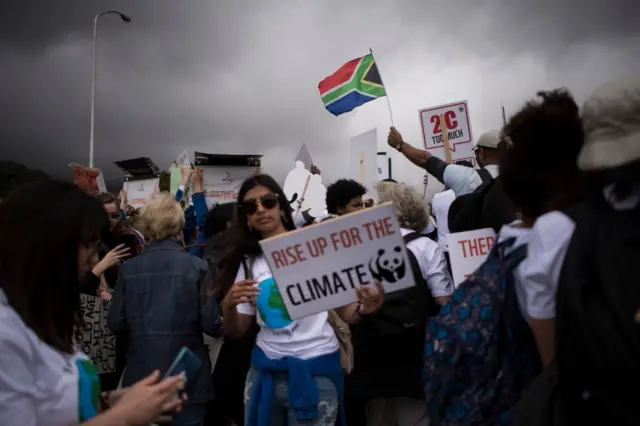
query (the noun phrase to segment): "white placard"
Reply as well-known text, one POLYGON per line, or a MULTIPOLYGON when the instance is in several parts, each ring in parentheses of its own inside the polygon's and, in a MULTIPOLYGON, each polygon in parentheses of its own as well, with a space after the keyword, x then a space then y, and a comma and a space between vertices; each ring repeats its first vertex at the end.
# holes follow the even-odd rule
POLYGON ((291 319, 296 319, 356 302, 356 287, 362 285, 373 285, 375 279, 380 280, 386 293, 412 287, 415 283, 398 222, 391 204, 385 204, 347 215, 260 242, 282 300, 291 319))
POLYGON ((176 159, 172 164, 178 167, 184 166, 188 168, 191 164, 190 158, 188 153, 185 149, 176 159))
POLYGON ((151 179, 147 179, 132 181, 128 181, 124 182, 123 188, 127 195, 127 203, 137 209, 143 207, 148 201, 152 199, 159 184, 159 178, 155 178, 151 179))
POLYGON ((377 200, 375 186, 378 180, 377 129, 373 129, 352 138, 350 142, 350 178, 359 182, 367 188, 367 193, 364 198, 369 199, 377 200))
POLYGON ((214 166, 202 166, 203 172, 205 197, 209 209, 214 205, 229 202, 234 202, 237 198, 238 192, 244 181, 255 174, 259 173, 259 167, 236 167, 214 166))
POLYGON ((471 130, 468 105, 466 101, 462 101, 445 105, 428 108, 419 111, 420 122, 423 136, 423 142, 426 150, 441 159, 445 160, 445 153, 442 130, 445 125, 448 130, 448 137, 452 161, 466 160, 471 162, 475 166, 476 162, 473 150, 474 145, 471 130))
POLYGON ((490 228, 477 230, 448 234, 448 246, 454 284, 456 287, 470 275, 473 274, 484 261, 492 248, 496 238, 495 232, 490 228))

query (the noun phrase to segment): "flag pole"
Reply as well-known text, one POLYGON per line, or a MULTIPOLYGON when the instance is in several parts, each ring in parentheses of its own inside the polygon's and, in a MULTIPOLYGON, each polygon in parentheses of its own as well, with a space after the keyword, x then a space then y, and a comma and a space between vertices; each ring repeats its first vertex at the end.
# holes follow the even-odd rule
POLYGON ((506 127, 507 122, 506 119, 506 115, 504 106, 502 103, 501 107, 502 109, 502 113, 503 127, 506 127))
POLYGON ((372 48, 370 47, 369 49, 371 54, 374 59, 374 63, 376 64, 382 85, 384 88, 385 92, 385 96, 387 101, 391 124, 391 127, 394 127, 394 122, 390 101, 389 96, 387 91, 387 87, 386 87, 382 78, 382 74, 379 67, 374 55, 372 48))

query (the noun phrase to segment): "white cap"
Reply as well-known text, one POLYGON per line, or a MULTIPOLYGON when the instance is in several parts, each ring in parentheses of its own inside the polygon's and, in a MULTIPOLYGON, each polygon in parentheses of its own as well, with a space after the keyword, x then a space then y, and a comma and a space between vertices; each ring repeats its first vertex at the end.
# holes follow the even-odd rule
POLYGON ((582 111, 582 119, 585 135, 584 145, 578 157, 578 164, 579 168, 586 171, 616 168, 640 160, 640 74, 632 77, 607 83, 599 88, 585 101, 582 111))
POLYGON ((475 150, 480 147, 496 149, 501 141, 501 133, 496 130, 491 130, 482 134, 476 143, 473 149, 475 150))

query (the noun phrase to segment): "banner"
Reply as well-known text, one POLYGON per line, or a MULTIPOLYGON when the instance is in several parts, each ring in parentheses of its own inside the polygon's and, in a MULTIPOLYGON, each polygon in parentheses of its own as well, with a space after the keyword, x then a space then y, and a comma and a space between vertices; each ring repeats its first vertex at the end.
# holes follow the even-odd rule
POLYGON ((232 202, 236 200, 240 188, 243 182, 248 178, 260 172, 258 167, 236 167, 214 166, 201 166, 204 174, 204 189, 206 201, 209 208, 216 204, 221 203, 232 202))
POLYGON ((90 358, 97 368, 99 374, 112 373, 116 371, 116 345, 115 336, 111 331, 106 328, 106 318, 109 306, 109 302, 104 301, 98 297, 81 294, 81 310, 84 327, 79 327, 74 330, 74 338, 76 346, 86 354, 90 358))
POLYGON ((107 192, 103 174, 100 169, 90 168, 76 163, 72 163, 68 165, 71 167, 75 184, 88 194, 93 196, 102 193, 107 192))
POLYGON ((281 324, 283 329, 293 320, 353 303, 357 300, 356 287, 374 285, 374 280, 380 281, 386 293, 404 289, 416 285, 398 222, 391 203, 386 204, 363 210, 276 237, 260 241, 265 258, 273 275, 258 284, 260 292, 255 303, 262 318, 273 318, 273 322, 265 320, 266 324, 281 324))
POLYGON ((453 280, 456 287, 469 276, 474 273, 485 260, 494 244, 496 237, 495 232, 490 228, 464 232, 454 233, 448 235, 448 246, 453 280))
POLYGON ((373 129, 352 138, 350 142, 350 172, 349 176, 353 179, 356 180, 366 187, 368 192, 363 198, 377 200, 375 186, 378 180, 378 166, 377 143, 377 129, 373 129))
POLYGON ((127 195, 128 204, 136 208, 142 208, 147 202, 153 198, 156 189, 159 184, 159 178, 153 178, 151 179, 133 180, 124 182, 123 188, 127 195))

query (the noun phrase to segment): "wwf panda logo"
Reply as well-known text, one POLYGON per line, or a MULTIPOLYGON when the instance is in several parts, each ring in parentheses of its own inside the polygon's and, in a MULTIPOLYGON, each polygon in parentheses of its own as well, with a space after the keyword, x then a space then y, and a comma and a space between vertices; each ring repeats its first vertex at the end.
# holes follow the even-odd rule
POLYGON ((406 275, 406 266, 403 254, 403 247, 397 246, 390 250, 380 249, 375 256, 370 259, 369 264, 369 269, 373 278, 382 282, 394 283, 399 281, 406 275))

